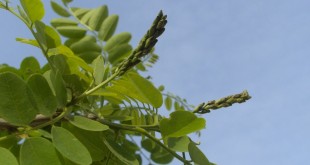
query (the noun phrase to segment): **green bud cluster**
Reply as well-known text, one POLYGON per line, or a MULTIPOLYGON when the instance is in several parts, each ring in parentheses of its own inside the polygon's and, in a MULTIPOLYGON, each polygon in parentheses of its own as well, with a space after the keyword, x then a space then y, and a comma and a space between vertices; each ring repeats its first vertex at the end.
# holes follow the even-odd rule
POLYGON ((241 103, 245 102, 245 101, 250 99, 251 97, 246 90, 241 93, 233 95, 228 96, 217 100, 213 100, 206 103, 203 103, 198 106, 194 109, 193 113, 197 113, 202 114, 208 113, 211 111, 209 110, 214 110, 219 109, 224 107, 228 107, 235 103, 241 103))
POLYGON ((165 31, 165 26, 167 23, 167 15, 164 15, 162 11, 160 11, 153 23, 151 27, 140 41, 140 42, 136 49, 134 49, 131 55, 126 59, 122 62, 120 64, 116 71, 120 74, 118 75, 123 75, 126 71, 130 69, 134 66, 141 62, 141 58, 146 55, 149 54, 157 42, 157 38, 165 31))

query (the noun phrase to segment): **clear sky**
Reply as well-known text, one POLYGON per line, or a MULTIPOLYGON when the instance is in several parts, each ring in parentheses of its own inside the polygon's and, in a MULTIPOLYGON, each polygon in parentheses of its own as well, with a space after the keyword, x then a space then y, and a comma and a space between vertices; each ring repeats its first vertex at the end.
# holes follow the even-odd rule
MULTIPOLYGON (((135 45, 148 28, 161 8, 168 16, 168 22, 166 32, 160 38, 155 51, 160 55, 160 60, 150 72, 156 85, 164 84, 168 90, 188 99, 190 103, 197 105, 202 102, 241 92, 246 88, 253 97, 250 101, 204 115, 207 120, 207 127, 202 133, 200 148, 204 151, 210 160, 220 165, 305 165, 310 163, 309 157, 310 147, 310 133, 309 129, 310 121, 310 45, 310 23, 309 0, 215 0, 174 1, 170 0, 103 1, 99 0, 87 1, 75 0, 76 6, 93 7, 103 4, 108 4, 111 13, 120 14, 120 22, 117 32, 128 31, 133 34, 132 44, 135 45)), ((0 11, 1 24, 0 29, 0 62, 18 66, 22 58, 31 55, 43 60, 39 51, 32 47, 15 42, 15 37, 30 37, 30 33, 19 21, 5 12, 0 11)), ((46 2, 47 14, 45 19, 46 23, 55 16, 51 11, 50 6, 46 2)))

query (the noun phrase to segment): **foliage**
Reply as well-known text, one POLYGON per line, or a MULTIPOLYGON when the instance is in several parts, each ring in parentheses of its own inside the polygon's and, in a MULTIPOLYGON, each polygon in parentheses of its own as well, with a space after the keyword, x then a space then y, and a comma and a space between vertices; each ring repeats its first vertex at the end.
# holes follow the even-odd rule
POLYGON ((51 1, 52 8, 61 18, 52 19, 50 26, 41 21, 44 16, 44 11, 43 3, 39 0, 20 0, 21 6, 17 6, 17 10, 11 7, 8 1, 0 2, 0 8, 6 10, 20 19, 33 34, 34 39, 22 38, 17 38, 16 41, 40 48, 48 63, 42 66, 34 57, 26 57, 18 69, 5 64, 0 65, 0 154, 0 164, 49 164, 53 165, 60 164, 92 164, 96 165, 111 164, 142 164, 142 160, 151 163, 167 164, 175 158, 185 164, 212 164, 191 139, 189 135, 204 128, 206 121, 198 114, 205 114, 214 109, 230 106, 234 103, 241 103, 251 98, 246 91, 214 101, 203 103, 195 108, 184 99, 171 93, 164 92, 164 86, 156 87, 151 81, 140 74, 156 63, 158 56, 154 52, 154 47, 157 42, 157 38, 164 32, 168 17, 160 11, 150 28, 135 49, 129 44, 132 35, 127 32, 114 34, 118 23, 118 15, 110 15, 106 5, 91 9, 76 7, 70 7, 71 0, 62 0, 62 4, 51 1), (162 107, 172 111, 169 117, 165 117, 157 111, 162 107), (150 158, 146 156, 145 151, 150 152, 150 158))

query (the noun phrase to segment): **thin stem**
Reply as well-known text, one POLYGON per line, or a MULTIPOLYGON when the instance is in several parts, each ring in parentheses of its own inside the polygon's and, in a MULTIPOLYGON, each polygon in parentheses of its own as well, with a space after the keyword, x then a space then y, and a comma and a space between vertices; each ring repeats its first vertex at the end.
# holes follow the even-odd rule
POLYGON ((39 129, 45 127, 49 125, 51 125, 55 123, 65 117, 70 111, 66 108, 64 108, 63 112, 58 116, 55 118, 42 124, 32 128, 32 130, 39 129))
POLYGON ((104 120, 100 120, 100 122, 109 126, 110 127, 116 128, 118 129, 127 130, 139 133, 146 136, 153 141, 162 147, 168 152, 175 157, 184 163, 184 164, 189 165, 190 165, 190 161, 187 160, 182 157, 165 145, 159 140, 155 137, 149 134, 145 129, 138 127, 131 127, 125 126, 122 124, 118 124, 109 122, 104 120))
POLYGON ((102 87, 109 83, 111 81, 118 76, 118 73, 117 72, 115 73, 107 79, 106 80, 102 82, 98 85, 91 89, 87 91, 86 91, 74 100, 76 102, 87 96, 91 94, 102 87))
POLYGON ((31 32, 37 42, 39 46, 39 47, 44 55, 49 64, 54 71, 55 71, 55 69, 50 60, 48 57, 48 53, 47 55, 48 49, 45 50, 41 42, 39 42, 39 41, 35 33, 35 32, 32 27, 33 25, 33 23, 30 24, 23 18, 13 10, 7 6, 6 7, 5 9, 14 15, 22 21, 28 28, 31 32))

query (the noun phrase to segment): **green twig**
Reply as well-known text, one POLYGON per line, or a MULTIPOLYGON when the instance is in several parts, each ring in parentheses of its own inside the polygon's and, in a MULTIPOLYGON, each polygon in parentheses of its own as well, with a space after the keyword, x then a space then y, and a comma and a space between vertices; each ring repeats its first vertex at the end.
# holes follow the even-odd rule
POLYGON ((31 129, 34 130, 39 129, 45 127, 49 125, 51 125, 57 122, 66 116, 66 115, 70 113, 70 109, 69 111, 67 108, 64 108, 63 112, 58 116, 57 117, 42 124, 34 127, 31 129))

